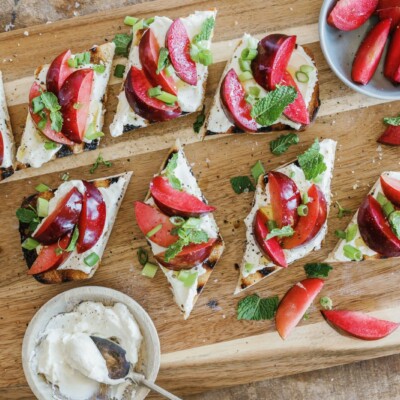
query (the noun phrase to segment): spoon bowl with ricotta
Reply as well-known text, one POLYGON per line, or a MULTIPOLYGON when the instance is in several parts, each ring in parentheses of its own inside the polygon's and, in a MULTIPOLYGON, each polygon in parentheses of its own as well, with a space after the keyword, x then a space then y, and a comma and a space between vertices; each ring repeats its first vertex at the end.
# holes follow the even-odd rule
POLYGON ((128 296, 115 290, 94 286, 88 286, 69 290, 56 296, 45 304, 32 319, 25 334, 22 350, 22 357, 24 372, 30 388, 39 400, 55 399, 84 400, 99 398, 121 400, 141 400, 147 396, 149 389, 136 385, 132 376, 134 372, 144 374, 149 381, 155 381, 160 365, 160 345, 156 329, 149 316, 142 307, 128 296), (107 363, 92 337, 99 338, 113 342, 124 352, 124 356, 131 366, 128 374, 122 378, 112 376, 107 368, 107 363))

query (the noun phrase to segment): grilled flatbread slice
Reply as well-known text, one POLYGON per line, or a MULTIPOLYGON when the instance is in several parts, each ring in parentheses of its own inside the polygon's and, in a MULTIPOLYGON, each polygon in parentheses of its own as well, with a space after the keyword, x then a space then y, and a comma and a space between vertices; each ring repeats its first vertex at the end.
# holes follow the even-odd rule
MULTIPOLYGON (((270 208, 271 200, 268 181, 268 175, 260 176, 256 189, 252 210, 246 218, 245 223, 247 229, 246 234, 246 249, 240 267, 240 274, 235 293, 236 294, 252 286, 266 277, 282 269, 281 267, 274 264, 261 250, 256 241, 253 230, 253 224, 256 213, 261 208, 270 208)), ((333 171, 336 146, 336 142, 330 139, 325 139, 320 144, 320 152, 324 157, 325 163, 327 168, 318 178, 318 183, 315 183, 323 194, 326 200, 328 213, 331 199, 331 182, 333 171)), ((327 230, 327 218, 324 223, 316 235, 310 240, 304 244, 294 248, 283 250, 288 265, 289 264, 308 255, 311 252, 320 249, 322 242, 325 237, 327 230)), ((296 184, 301 194, 305 194, 314 182, 307 180, 297 161, 288 164, 275 170, 291 178, 296 184)))
MULTIPOLYGON (((29 167, 37 168, 53 159, 67 156, 85 151, 95 150, 99 146, 100 138, 90 139, 85 137, 82 143, 76 143, 72 146, 55 143, 48 147, 49 139, 40 132, 36 127, 29 112, 28 113, 25 128, 22 137, 20 145, 17 151, 18 169, 29 167)), ((98 46, 94 46, 89 50, 90 54, 90 63, 82 66, 84 68, 89 68, 98 65, 104 65, 104 71, 100 73, 94 72, 93 79, 92 92, 90 101, 89 112, 86 127, 86 132, 90 130, 97 132, 101 132, 103 128, 107 87, 111 72, 113 59, 115 51, 115 44, 111 42, 98 46)), ((35 74, 35 82, 45 89, 47 72, 50 65, 44 65, 36 69, 35 74)))
MULTIPOLYGON (((319 92, 318 73, 312 51, 305 46, 297 45, 289 61, 288 70, 296 83, 303 97, 308 109, 310 122, 316 118, 320 105, 319 92), (300 67, 306 65, 310 70, 308 73, 308 81, 303 83, 298 81, 295 77, 296 72, 300 67)), ((234 125, 228 118, 223 110, 220 93, 220 89, 224 78, 230 69, 233 67, 237 74, 241 74, 241 70, 239 64, 239 60, 244 49, 251 46, 258 42, 255 38, 248 34, 244 34, 233 54, 231 59, 227 64, 222 75, 215 95, 214 100, 205 125, 204 134, 208 135, 223 134, 242 133, 243 131, 234 125)), ((271 131, 278 131, 292 129, 300 131, 306 129, 307 125, 303 125, 295 122, 282 115, 273 125, 267 126, 262 126, 257 124, 258 129, 256 133, 263 133, 271 131)), ((259 88, 262 96, 265 91, 254 79, 250 79, 242 83, 246 89, 253 87, 259 88)))
MULTIPOLYGON (((69 257, 58 267, 45 272, 33 275, 38 282, 48 284, 89 279, 94 275, 100 264, 102 256, 109 238, 121 204, 131 177, 133 172, 128 172, 119 175, 98 179, 91 181, 100 191, 104 200, 106 207, 106 218, 104 227, 100 237, 94 246, 88 250, 78 255, 76 248, 69 257), (94 265, 88 266, 83 260, 92 253, 95 253, 99 259, 94 265)), ((49 200, 49 213, 53 210, 61 199, 75 186, 81 193, 85 190, 81 180, 72 180, 63 183, 55 190, 51 190, 31 195, 25 198, 20 208, 37 210, 38 197, 49 200)), ((35 249, 31 250, 23 249, 23 254, 28 267, 30 269, 41 250, 41 245, 35 249)), ((28 224, 20 221, 19 230, 22 244, 28 238, 32 237, 33 233, 28 224)))

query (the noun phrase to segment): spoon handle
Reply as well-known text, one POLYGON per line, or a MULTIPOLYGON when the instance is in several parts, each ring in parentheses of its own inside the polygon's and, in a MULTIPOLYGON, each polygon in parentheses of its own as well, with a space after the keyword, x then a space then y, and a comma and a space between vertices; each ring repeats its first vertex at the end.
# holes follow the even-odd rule
POLYGON ((141 383, 152 390, 160 394, 164 397, 171 400, 183 400, 164 389, 160 387, 154 383, 149 381, 142 376, 141 380, 140 378, 140 383, 141 383))

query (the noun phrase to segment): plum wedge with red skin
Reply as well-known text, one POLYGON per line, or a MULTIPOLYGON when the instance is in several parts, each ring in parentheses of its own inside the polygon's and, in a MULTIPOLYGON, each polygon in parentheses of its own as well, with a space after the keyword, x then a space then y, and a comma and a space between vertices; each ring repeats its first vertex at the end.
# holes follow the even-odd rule
POLYGON ((100 191, 93 183, 85 181, 81 181, 85 187, 85 193, 83 194, 82 205, 82 209, 80 214, 78 223, 79 235, 76 248, 78 253, 82 253, 92 248, 97 243, 103 232, 106 220, 106 204, 100 191))
POLYGON ((391 202, 398 207, 400 207, 400 180, 387 176, 381 175, 380 180, 381 186, 384 194, 387 198, 391 202))
POLYGON ((71 252, 65 252, 58 253, 58 249, 65 250, 68 246, 70 242, 71 238, 71 231, 58 241, 54 243, 49 245, 43 246, 37 257, 31 267, 27 272, 28 275, 34 275, 42 273, 59 266, 73 253, 71 252))
POLYGON ((160 48, 155 35, 149 27, 143 35, 139 44, 139 58, 143 69, 148 79, 153 86, 161 86, 163 90, 173 95, 177 95, 177 88, 173 78, 171 76, 167 76, 165 70, 162 70, 158 75, 157 73, 159 54, 160 48))
POLYGON ((400 69, 400 24, 395 30, 390 41, 390 44, 386 56, 384 68, 384 75, 389 79, 397 83, 397 74, 400 69))
POLYGON ((398 6, 396 7, 389 8, 383 9, 378 11, 378 15, 381 21, 385 20, 390 19, 391 19, 391 26, 390 28, 392 31, 399 25, 400 21, 400 7, 398 6))
POLYGON ((85 68, 87 69, 79 69, 68 76, 61 88, 58 96, 64 121, 63 124, 62 131, 64 135, 76 143, 82 143, 86 131, 93 83, 93 77, 94 73, 93 69, 85 68), (76 106, 77 103, 79 107, 76 106))
POLYGON ((176 73, 181 80, 191 85, 196 86, 198 81, 196 63, 190 58, 190 51, 191 43, 185 27, 181 20, 182 19, 176 19, 171 25, 166 36, 166 46, 168 50, 170 59, 176 73))
POLYGON ((276 171, 273 171, 268 174, 268 181, 272 207, 273 217, 279 229, 283 226, 295 226, 299 218, 297 211, 298 206, 301 204, 301 197, 300 192, 295 182, 291 178, 284 174, 276 171))
POLYGON ((358 49, 353 63, 351 76, 354 82, 364 85, 368 84, 376 71, 389 35, 391 19, 381 21, 374 27, 370 30, 358 49))
POLYGON ((395 7, 399 6, 400 8, 400 0, 379 0, 377 8, 377 11, 379 11, 383 9, 395 7))
POLYGON ((278 332, 282 339, 286 339, 293 329, 301 320, 315 298, 324 286, 324 280, 317 278, 309 278, 299 282, 295 285, 285 294, 278 307, 275 318, 276 327, 278 332))
POLYGON ((132 109, 140 116, 150 121, 155 122, 165 121, 175 119, 181 115, 181 109, 177 106, 168 106, 163 102, 153 97, 149 97, 148 90, 153 87, 142 70, 132 66, 126 78, 124 87, 127 100, 132 109))
POLYGON ((50 244, 55 243, 68 232, 72 231, 79 218, 82 208, 82 195, 76 187, 74 187, 60 200, 53 212, 46 217, 36 231, 32 236, 36 240, 43 244, 50 244))
POLYGON ((306 105, 303 97, 295 81, 289 72, 286 70, 281 83, 284 86, 289 86, 294 87, 297 93, 297 96, 294 101, 286 107, 283 113, 285 116, 294 122, 304 125, 310 125, 310 118, 308 109, 306 105))
POLYGON ((34 124, 39 131, 50 140, 60 144, 69 145, 71 146, 75 144, 61 132, 57 132, 51 128, 51 124, 50 113, 48 109, 43 109, 47 119, 45 127, 41 129, 38 126, 42 119, 40 115, 33 112, 33 99, 41 95, 43 91, 40 85, 36 82, 34 82, 30 90, 29 97, 29 112, 34 124))
POLYGON ((293 236, 284 238, 282 242, 282 247, 285 249, 291 249, 307 243, 315 237, 321 229, 327 218, 327 202, 324 195, 317 185, 313 184, 310 188, 307 193, 310 201, 307 203, 308 211, 308 215, 300 217, 295 227, 295 231, 293 236))
POLYGON ((328 322, 329 322, 334 326, 347 333, 355 337, 365 340, 378 340, 387 336, 397 329, 400 325, 400 323, 397 323, 372 317, 364 313, 344 310, 322 310, 321 312, 328 322))
POLYGON ((400 145, 400 126, 395 126, 389 125, 384 132, 378 139, 377 141, 380 143, 389 145, 393 145, 397 146, 400 145))
POLYGON ((251 115, 251 106, 245 99, 246 93, 234 69, 228 71, 222 82, 220 90, 221 104, 228 119, 237 127, 246 132, 257 132, 257 124, 251 115))
POLYGON ((4 158, 4 146, 3 135, 1 131, 0 132, 0 166, 2 165, 4 158))
POLYGON ((195 196, 184 191, 174 189, 166 178, 159 176, 155 176, 150 185, 150 191, 154 201, 160 210, 169 216, 198 217, 204 214, 212 212, 216 210, 216 208, 205 203, 195 196))
POLYGON ((340 30, 349 31, 356 29, 363 25, 372 15, 378 6, 378 0, 339 0, 331 11, 327 20, 330 25, 340 30))
POLYGON ((253 230, 256 241, 263 252, 273 263, 281 267, 286 268, 288 265, 286 260, 285 255, 280 245, 277 237, 266 240, 269 230, 267 226, 268 219, 264 213, 260 210, 258 210, 255 217, 254 222, 253 230))
POLYGON ((134 204, 136 220, 140 229, 144 235, 146 235, 159 225, 163 226, 158 231, 148 238, 153 242, 163 247, 168 247, 179 239, 178 235, 173 235, 171 232, 175 227, 170 220, 170 218, 151 205, 138 201, 137 200, 134 204))
POLYGON ((54 59, 49 68, 46 77, 46 87, 49 92, 53 92, 57 96, 61 87, 67 78, 75 70, 68 65, 68 61, 71 57, 71 50, 66 50, 54 59))
POLYGON ((268 91, 275 89, 277 84, 280 84, 285 74, 291 56, 295 48, 296 42, 296 36, 289 36, 282 34, 272 34, 262 38, 257 47, 258 52, 257 57, 252 61, 251 66, 254 78, 258 84, 268 91))
POLYGON ((203 263, 210 255, 212 251, 213 246, 217 239, 209 239, 208 242, 197 244, 190 244, 184 247, 181 252, 177 254, 174 258, 168 261, 169 262, 165 261, 165 253, 162 253, 155 255, 156 260, 162 265, 169 269, 178 271, 184 269, 190 269, 199 264, 203 263))
POLYGON ((372 195, 368 195, 359 209, 358 213, 357 222, 359 227, 360 235, 369 248, 382 255, 388 257, 396 257, 400 256, 400 241, 392 231, 379 203, 372 195))

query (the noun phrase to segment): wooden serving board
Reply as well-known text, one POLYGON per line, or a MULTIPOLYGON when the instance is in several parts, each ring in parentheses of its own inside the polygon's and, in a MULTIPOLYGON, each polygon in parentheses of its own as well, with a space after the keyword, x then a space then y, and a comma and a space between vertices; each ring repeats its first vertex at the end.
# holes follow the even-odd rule
MULTIPOLYGON (((207 91, 207 106, 210 103, 225 63, 238 40, 245 31, 261 37, 270 32, 297 34, 299 43, 308 45, 314 52, 319 71, 322 106, 317 120, 307 131, 300 134, 302 143, 278 158, 269 152, 269 142, 280 134, 213 136, 201 142, 192 129, 193 115, 139 130, 116 139, 108 136, 108 126, 114 114, 120 82, 114 78, 110 88, 105 127, 106 137, 97 151, 57 160, 39 169, 25 169, 0 185, 0 324, 2 339, 0 351, 0 398, 15 399, 32 398, 21 368, 21 343, 28 323, 38 309, 57 293, 82 285, 101 285, 119 290, 133 297, 149 312, 159 332, 162 349, 162 364, 158 383, 182 396, 221 387, 316 369, 400 352, 400 330, 380 341, 367 342, 340 335, 324 322, 315 303, 310 314, 284 343, 277 335, 273 322, 256 322, 236 321, 237 301, 249 293, 257 293, 262 296, 283 295, 290 286, 304 277, 303 264, 307 261, 323 260, 336 243, 334 229, 344 229, 351 217, 338 219, 336 206, 330 207, 329 232, 322 250, 270 277, 240 296, 233 296, 238 274, 235 264, 240 262, 245 244, 244 218, 251 208, 253 194, 234 195, 229 182, 230 177, 249 174, 250 168, 259 158, 269 170, 289 161, 311 144, 315 137, 335 139, 339 142, 333 181, 333 200, 354 211, 382 171, 400 169, 399 149, 377 146, 376 139, 383 129, 382 117, 398 113, 399 102, 387 104, 352 92, 335 77, 325 62, 318 43, 317 24, 321 1, 317 0, 190 1, 172 0, 150 2, 131 7, 30 28, 28 37, 21 30, 0 34, 0 66, 3 72, 13 126, 18 142, 24 125, 27 109, 26 99, 36 66, 50 61, 68 46, 74 51, 81 51, 95 43, 111 40, 115 33, 129 31, 123 24, 124 16, 150 17, 156 14, 179 17, 198 9, 219 8, 213 48, 216 62, 211 68, 207 91), (215 215, 226 243, 226 250, 189 319, 185 322, 173 300, 166 281, 161 271, 152 281, 141 275, 135 251, 146 243, 135 222, 132 202, 144 198, 151 178, 177 138, 187 144, 186 152, 205 195, 218 209, 215 215), (41 182, 54 187, 59 186, 61 172, 69 171, 71 178, 88 179, 116 174, 128 170, 134 172, 105 253, 102 265, 92 280, 83 283, 43 286, 28 276, 20 247, 15 212, 24 196, 34 192, 34 187, 41 182), (100 152, 114 164, 110 168, 100 167, 92 176, 88 171, 100 152), (219 306, 213 309, 207 304, 213 299, 219 306)), ((372 312, 381 317, 396 320, 400 319, 400 305, 398 260, 336 265, 321 294, 331 297, 336 307, 372 312)))

